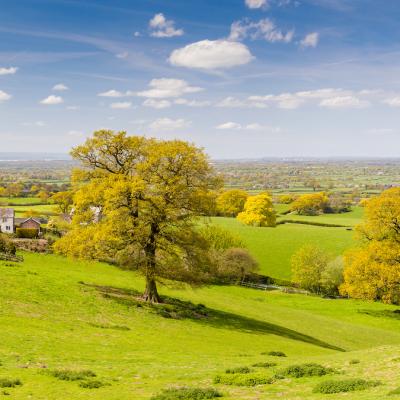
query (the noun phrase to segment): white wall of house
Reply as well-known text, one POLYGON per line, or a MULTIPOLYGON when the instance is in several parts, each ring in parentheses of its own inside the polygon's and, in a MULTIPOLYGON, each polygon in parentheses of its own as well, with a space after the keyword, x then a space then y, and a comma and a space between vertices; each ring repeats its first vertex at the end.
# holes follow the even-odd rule
POLYGON ((0 217, 0 231, 3 233, 7 233, 11 234, 14 233, 14 218, 10 217, 0 217))

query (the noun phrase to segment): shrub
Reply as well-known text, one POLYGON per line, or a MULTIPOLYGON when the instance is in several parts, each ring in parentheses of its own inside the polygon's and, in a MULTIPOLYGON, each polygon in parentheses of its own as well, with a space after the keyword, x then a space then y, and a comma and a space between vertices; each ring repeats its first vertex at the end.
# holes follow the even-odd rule
POLYGON ((222 384, 236 386, 245 386, 250 387, 260 385, 271 384, 273 381, 273 379, 262 375, 237 374, 236 374, 229 374, 225 375, 219 375, 214 378, 214 384, 222 384))
POLYGON ((228 374, 247 374, 251 372, 252 372, 250 368, 246 367, 238 367, 234 368, 226 369, 225 373, 226 372, 228 374))
POLYGON ((268 368, 273 367, 277 365, 277 363, 271 362, 259 362, 257 363, 256 363, 252 365, 253 367, 268 368))
POLYGON ((159 394, 151 397, 151 400, 198 400, 218 398, 223 396, 219 392, 214 389, 210 388, 205 389, 199 388, 175 388, 173 389, 167 389, 163 391, 159 394))
POLYGON ((351 365, 358 364, 360 363, 360 360, 357 359, 353 359, 349 361, 350 366, 351 365))
POLYGON ((22 382, 18 379, 12 379, 4 378, 0 378, 0 387, 3 388, 10 388, 18 386, 22 386, 22 382))
POLYGON ((280 351, 271 351, 267 352, 261 353, 262 355, 266 355, 278 357, 287 357, 285 353, 280 351))
POLYGON ((315 393, 330 394, 363 390, 379 385, 379 382, 375 381, 367 381, 363 379, 348 379, 344 380, 338 381, 333 380, 322 382, 315 387, 313 391, 315 393))
POLYGON ((4 235, 1 235, 0 233, 0 253, 3 253, 9 255, 15 255, 16 253, 16 248, 13 242, 8 238, 4 235))
POLYGON ((321 365, 314 363, 309 363, 305 364, 297 365, 292 365, 280 371, 276 376, 278 378, 289 377, 296 378, 316 376, 322 376, 335 373, 335 370, 331 368, 327 368, 321 365))
POLYGON ((70 370, 64 369, 62 370, 57 370, 49 371, 50 374, 54 377, 60 380, 68 381, 72 381, 83 380, 87 378, 96 377, 96 375, 93 371, 89 370, 70 370))
POLYGON ((85 381, 80 382, 79 386, 83 388, 92 389, 94 389, 102 387, 108 385, 98 380, 87 380, 85 381))
POLYGON ((19 238, 23 238, 30 239, 37 238, 39 233, 39 230, 34 228, 16 228, 16 236, 19 238))

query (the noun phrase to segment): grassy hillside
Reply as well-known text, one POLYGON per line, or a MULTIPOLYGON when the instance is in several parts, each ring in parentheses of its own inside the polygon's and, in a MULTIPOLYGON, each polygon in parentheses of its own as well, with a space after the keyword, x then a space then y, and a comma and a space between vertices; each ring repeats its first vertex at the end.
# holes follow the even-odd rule
POLYGON ((161 288, 162 294, 181 299, 181 319, 164 318, 175 314, 139 306, 134 294, 143 289, 143 280, 133 273, 103 264, 76 262, 52 255, 25 254, 25 263, 15 266, 0 261, 2 288, 0 292, 0 322, 1 330, 0 353, 0 378, 21 379, 23 386, 1 389, 15 399, 105 399, 110 400, 147 399, 164 388, 174 386, 216 387, 228 399, 321 399, 327 396, 312 393, 313 387, 327 377, 276 380, 273 384, 254 387, 242 387, 211 384, 215 375, 224 373, 225 368, 248 366, 258 362, 274 361, 279 364, 271 369, 259 369, 258 375, 269 377, 284 366, 298 363, 315 362, 338 369, 343 375, 333 375, 334 380, 352 377, 380 380, 382 385, 361 392, 345 395, 345 399, 378 399, 400 384, 400 373, 397 367, 400 361, 400 322, 393 306, 346 300, 334 301, 311 297, 253 290, 236 287, 211 287, 194 290, 187 288, 161 288), (66 369, 89 369, 97 374, 96 379, 108 385, 97 389, 86 389, 79 386, 79 381, 61 381, 50 375, 51 370, 66 369), (187 301, 205 304, 207 316, 199 317, 189 312, 187 301), (288 357, 282 358, 260 354, 271 351, 283 351, 288 357), (352 365, 354 358, 361 362, 352 365))
MULTIPOLYGON (((344 250, 354 245, 353 237, 354 233, 344 228, 323 227, 297 224, 289 224, 279 225, 275 228, 262 228, 247 226, 232 218, 228 218, 217 217, 211 219, 211 222, 221 226, 237 234, 243 239, 251 253, 259 261, 261 273, 272 277, 284 279, 289 279, 291 275, 290 266, 290 260, 292 255, 297 249, 306 244, 316 244, 329 252, 333 255, 338 255, 342 254, 344 250)), ((307 217, 310 218, 319 218, 317 217, 307 217)))

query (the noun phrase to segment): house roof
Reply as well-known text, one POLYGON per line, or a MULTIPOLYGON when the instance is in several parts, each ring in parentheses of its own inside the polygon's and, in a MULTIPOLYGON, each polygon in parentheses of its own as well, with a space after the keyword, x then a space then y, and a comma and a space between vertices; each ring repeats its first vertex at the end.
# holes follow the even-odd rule
POLYGON ((13 218, 14 216, 14 209, 10 208, 0 208, 0 218, 13 218))
POLYGON ((30 218, 15 218, 15 222, 18 226, 19 225, 28 221, 31 220, 35 222, 40 225, 41 223, 40 221, 32 217, 28 217, 30 218))

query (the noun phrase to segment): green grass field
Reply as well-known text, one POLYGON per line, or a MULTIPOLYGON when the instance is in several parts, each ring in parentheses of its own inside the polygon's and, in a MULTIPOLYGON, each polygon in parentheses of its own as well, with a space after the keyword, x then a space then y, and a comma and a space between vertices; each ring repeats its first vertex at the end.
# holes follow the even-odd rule
POLYGON ((22 217, 27 212, 32 211, 32 210, 36 212, 41 216, 46 216, 58 213, 57 208, 55 205, 49 204, 46 204, 42 205, 33 205, 13 206, 17 217, 22 217))
POLYGON ((143 279, 132 272, 124 271, 104 264, 77 262, 51 255, 24 254, 25 262, 14 266, 1 261, 0 322, 1 330, 0 353, 0 378, 21 379, 23 386, 0 389, 0 398, 5 391, 13 399, 53 400, 57 399, 145 400, 164 388, 181 386, 214 387, 224 394, 224 399, 285 399, 289 400, 335 398, 370 400, 384 398, 389 391, 400 385, 400 319, 393 306, 349 300, 328 300, 310 296, 293 295, 234 287, 209 287, 200 289, 161 287, 161 294, 207 306, 208 317, 193 319, 177 319, 167 318, 138 305, 131 293, 143 290, 143 279), (226 368, 245 366, 264 361, 275 361, 278 365, 270 369, 259 369, 258 375, 269 377, 282 367, 303 362, 316 362, 341 371, 332 379, 362 378, 382 381, 381 385, 367 390, 343 395, 328 396, 312 393, 313 387, 330 377, 318 377, 278 380, 271 384, 252 387, 237 387, 211 383, 215 375, 224 373, 226 368), (81 388, 78 381, 60 381, 47 372, 65 368, 74 370, 91 369, 106 386, 96 389, 81 388), (280 358, 260 354, 270 351, 283 351, 288 357, 280 358), (353 359, 359 360, 358 364, 350 364, 353 359))
POLYGON ((23 205, 37 204, 41 202, 42 201, 38 198, 34 197, 15 197, 17 198, 9 197, 0 197, 0 206, 2 205, 6 205, 10 203, 14 204, 23 205))
MULTIPOLYGON (((334 256, 339 256, 347 249, 355 245, 353 238, 355 232, 349 231, 345 228, 322 227, 316 226, 297 224, 289 224, 279 225, 275 228, 263 228, 247 226, 232 218, 215 217, 211 219, 211 222, 239 235, 243 240, 251 253, 257 260, 260 266, 260 273, 276 278, 289 279, 291 275, 290 266, 290 259, 294 252, 302 246, 306 244, 316 244, 334 256)), ((310 218, 320 218, 318 217, 307 217, 310 218)))

